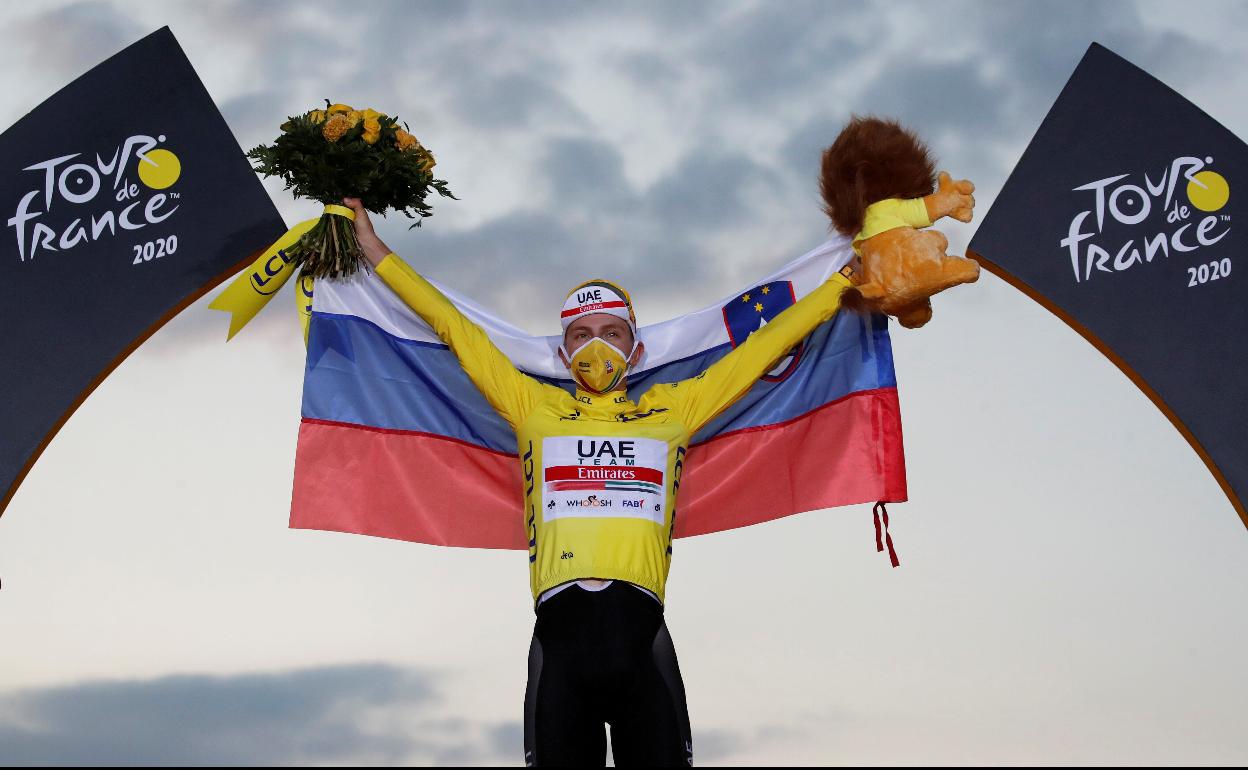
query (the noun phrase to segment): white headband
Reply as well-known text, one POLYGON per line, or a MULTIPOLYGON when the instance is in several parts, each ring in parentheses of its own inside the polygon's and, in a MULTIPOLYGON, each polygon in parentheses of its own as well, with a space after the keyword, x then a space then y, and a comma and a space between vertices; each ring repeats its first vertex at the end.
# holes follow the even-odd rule
POLYGON ((595 280, 584 283, 571 291, 566 299, 561 314, 561 326, 565 331, 572 322, 583 316, 598 313, 616 316, 628 322, 632 330, 636 335, 636 323, 631 304, 626 292, 606 281, 595 280))

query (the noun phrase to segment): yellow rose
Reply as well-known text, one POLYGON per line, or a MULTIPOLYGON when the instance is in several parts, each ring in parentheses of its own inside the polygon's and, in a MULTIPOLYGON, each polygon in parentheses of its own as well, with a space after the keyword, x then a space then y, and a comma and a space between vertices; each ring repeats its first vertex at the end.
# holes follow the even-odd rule
POLYGON ((384 114, 376 111, 370 108, 366 108, 363 112, 364 119, 378 119, 385 116, 384 114))
POLYGON ((350 125, 353 127, 358 124, 363 117, 363 112, 353 110, 345 114, 350 121, 350 125))
POLYGON ((326 118, 326 112, 323 110, 314 110, 309 112, 307 116, 309 120, 315 124, 319 124, 324 122, 326 118))
POLYGON ((380 132, 381 128, 378 120, 374 118, 369 118, 364 120, 363 125, 364 129, 362 137, 366 143, 373 144, 377 142, 380 136, 380 132))
POLYGON ((331 142, 337 142, 351 127, 351 123, 345 114, 338 113, 331 116, 325 123, 322 132, 325 139, 331 142))
POLYGON ((339 113, 351 112, 354 109, 348 105, 342 104, 332 104, 326 111, 331 115, 339 113))
POLYGON ((426 149, 424 152, 425 157, 422 162, 421 169, 422 171, 429 172, 436 165, 436 161, 433 155, 426 149))
POLYGON ((417 138, 409 133, 401 129, 396 129, 396 145, 400 151, 407 151, 420 145, 417 138))

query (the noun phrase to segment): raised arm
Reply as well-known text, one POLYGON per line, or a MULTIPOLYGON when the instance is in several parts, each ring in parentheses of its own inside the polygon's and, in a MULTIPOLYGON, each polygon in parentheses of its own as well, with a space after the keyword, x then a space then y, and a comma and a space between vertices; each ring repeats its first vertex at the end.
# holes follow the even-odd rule
POLYGON ((680 411, 687 427, 694 433, 744 395, 757 380, 772 368, 780 358, 822 323, 830 319, 840 308, 841 293, 853 283, 838 272, 810 293, 782 312, 761 328, 749 334, 747 339, 697 376, 666 386, 670 389, 668 395, 679 404, 680 411))
POLYGON ((469 377, 491 405, 514 428, 525 420, 542 395, 543 384, 518 369, 493 342, 482 328, 462 313, 454 303, 382 242, 373 232, 365 211, 357 199, 348 198, 343 201, 356 212, 356 232, 366 259, 373 265, 378 276, 414 311, 430 325, 441 340, 448 345, 469 377))

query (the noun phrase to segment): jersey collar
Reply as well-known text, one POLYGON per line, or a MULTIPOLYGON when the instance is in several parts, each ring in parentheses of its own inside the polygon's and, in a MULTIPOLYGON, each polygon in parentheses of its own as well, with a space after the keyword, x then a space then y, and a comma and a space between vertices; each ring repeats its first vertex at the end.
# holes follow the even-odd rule
POLYGON ((575 399, 580 403, 591 409, 605 411, 617 411, 621 409, 635 408, 636 404, 627 398, 627 390, 619 390, 599 395, 583 390, 579 386, 575 388, 575 399))

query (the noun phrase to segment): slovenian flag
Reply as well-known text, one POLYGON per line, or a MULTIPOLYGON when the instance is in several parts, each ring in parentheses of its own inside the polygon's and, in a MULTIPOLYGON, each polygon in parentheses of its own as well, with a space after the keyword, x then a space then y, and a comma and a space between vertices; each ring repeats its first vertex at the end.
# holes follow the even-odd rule
MULTIPOLYGON (((317 281, 312 306, 290 526, 370 535, 449 546, 526 550, 521 472, 515 434, 470 381, 452 352, 377 275, 362 271, 348 279, 317 281)), ((814 330, 747 393, 692 438, 681 487, 675 538, 750 525, 805 511, 865 502, 901 502, 907 499, 899 404, 886 317, 844 310, 814 330)), ((638 370, 628 376, 628 396, 635 401, 652 385, 693 377, 848 263, 854 255, 847 239, 835 236, 763 280, 705 309, 638 329, 647 350, 638 370)), ((556 355, 561 336, 532 337, 453 289, 431 280, 465 315, 478 324, 521 371, 572 392, 575 387, 556 355)))

